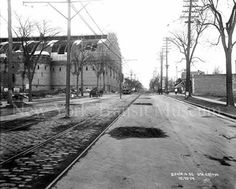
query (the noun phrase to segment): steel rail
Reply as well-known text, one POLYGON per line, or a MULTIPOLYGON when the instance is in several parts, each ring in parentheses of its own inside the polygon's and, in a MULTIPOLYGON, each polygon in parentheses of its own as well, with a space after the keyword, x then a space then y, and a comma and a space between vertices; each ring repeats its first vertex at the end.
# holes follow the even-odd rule
MULTIPOLYGON (((1 166, 19 157, 23 155, 25 155, 30 152, 34 151, 34 150, 39 148, 44 145, 57 138, 68 132, 74 128, 82 124, 80 123, 79 123, 75 125, 51 137, 42 142, 39 142, 41 143, 35 145, 35 146, 29 148, 15 155, 0 163, 1 166)), ((82 122, 84 122, 83 120, 82 122)))
POLYGON ((76 157, 62 172, 48 185, 47 186, 45 189, 49 189, 53 187, 68 171, 83 155, 87 153, 87 152, 95 143, 96 142, 102 137, 100 136, 103 136, 106 131, 116 122, 129 107, 140 97, 140 93, 135 99, 130 102, 119 114, 99 135, 76 157))
MULTIPOLYGON (((15 159, 23 155, 25 155, 39 148, 44 145, 57 138, 58 138, 68 132, 76 127, 77 127, 84 123, 84 119, 83 121, 68 128, 59 133, 55 134, 54 136, 50 137, 44 141, 31 147, 26 149, 21 152, 20 152, 1 162, 0 161, 0 166, 2 166, 15 159)), ((21 126, 16 128, 12 128, 12 130, 17 129, 22 127, 26 127, 27 125, 23 126, 21 126)), ((127 107, 131 105, 132 104, 134 100, 132 100, 130 104, 127 107)), ((134 99, 136 100, 139 96, 138 96, 134 99)), ((121 115, 123 112, 124 111, 121 111, 121 115)), ((91 102, 86 102, 89 103, 91 102)))

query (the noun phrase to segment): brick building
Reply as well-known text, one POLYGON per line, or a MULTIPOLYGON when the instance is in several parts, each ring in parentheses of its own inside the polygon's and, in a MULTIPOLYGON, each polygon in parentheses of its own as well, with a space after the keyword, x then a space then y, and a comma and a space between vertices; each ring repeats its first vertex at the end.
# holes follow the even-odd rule
MULTIPOLYGON (((208 74, 206 75, 195 75, 193 78, 193 83, 192 81, 193 87, 193 94, 196 95, 201 95, 220 96, 226 96, 226 75, 224 74, 208 74)), ((233 74, 233 90, 235 96, 236 94, 236 74, 233 74)))
MULTIPOLYGON (((118 91, 119 89, 120 75, 122 74, 121 57, 117 39, 114 34, 109 34, 107 35, 98 35, 76 36, 71 36, 72 46, 76 45, 80 48, 85 48, 89 46, 94 46, 94 51, 88 50, 92 57, 96 57, 96 61, 91 59, 87 61, 83 68, 84 91, 86 88, 90 89, 95 88, 97 84, 96 69, 95 71, 96 64, 104 63, 105 72, 99 76, 99 88, 102 88, 105 83, 105 91, 118 91)), ((48 48, 44 50, 37 64, 32 84, 32 91, 62 89, 66 88, 66 75, 67 53, 67 45, 66 40, 67 36, 59 36, 48 39, 48 48)), ((22 89, 27 88, 28 81, 27 77, 23 78, 23 58, 21 45, 18 38, 14 38, 13 41, 13 79, 14 87, 22 89)), ((0 81, 1 89, 7 88, 7 49, 8 47, 7 38, 0 38, 0 64, 1 74, 0 81)), ((71 88, 76 88, 76 76, 74 73, 73 58, 71 58, 71 88)), ((79 87, 80 85, 80 78, 79 80, 79 87)), ((37 38, 35 38, 36 42, 37 38)), ((73 47, 72 52, 73 54, 73 47)))

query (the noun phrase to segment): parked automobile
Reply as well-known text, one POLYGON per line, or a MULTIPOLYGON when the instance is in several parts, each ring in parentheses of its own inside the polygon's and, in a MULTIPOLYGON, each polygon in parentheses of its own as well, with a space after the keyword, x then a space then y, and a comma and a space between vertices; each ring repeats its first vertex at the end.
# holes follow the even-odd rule
POLYGON ((89 97, 101 97, 103 94, 103 90, 102 89, 100 90, 97 89, 97 87, 93 88, 89 93, 89 97))
POLYGON ((125 94, 130 94, 131 92, 131 90, 127 89, 123 89, 122 93, 125 94))
POLYGON ((12 95, 12 99, 15 101, 23 101, 24 99, 28 99, 28 97, 26 93, 17 93, 12 95))

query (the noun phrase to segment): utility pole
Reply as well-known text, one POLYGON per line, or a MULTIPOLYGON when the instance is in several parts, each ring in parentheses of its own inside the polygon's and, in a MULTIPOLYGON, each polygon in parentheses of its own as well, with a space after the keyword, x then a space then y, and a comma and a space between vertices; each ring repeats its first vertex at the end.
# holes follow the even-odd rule
POLYGON ((68 0, 68 7, 67 28, 67 57, 66 74, 66 105, 65 109, 66 111, 65 116, 66 118, 70 117, 70 65, 71 49, 70 39, 71 37, 71 0, 68 0))
POLYGON ((165 63, 166 71, 165 86, 165 92, 168 93, 168 70, 169 66, 168 61, 169 45, 169 40, 167 36, 165 39, 165 43, 163 48, 165 49, 165 53, 166 65, 165 63))
POLYGON ((163 79, 163 49, 160 53, 160 84, 161 92, 162 94, 162 90, 163 86, 162 87, 163 79))
POLYGON ((190 58, 191 44, 191 24, 193 23, 192 18, 197 17, 196 15, 192 15, 192 14, 197 12, 198 11, 192 9, 197 7, 199 6, 192 4, 199 1, 197 0, 184 0, 189 4, 183 7, 187 7, 189 9, 186 11, 182 11, 189 14, 188 15, 188 16, 182 16, 182 18, 186 18, 187 17, 188 20, 186 21, 187 25, 187 45, 186 62, 186 80, 185 89, 186 87, 185 94, 185 98, 189 98, 187 97, 191 96, 191 62, 190 58))
POLYGON ((11 0, 7 0, 8 2, 8 41, 9 39, 8 44, 8 54, 7 58, 8 66, 8 104, 12 105, 13 104, 12 100, 12 96, 13 90, 12 92, 13 87, 13 83, 12 66, 12 46, 13 42, 12 37, 12 30, 11 25, 12 27, 11 10, 11 0))
POLYGON ((168 66, 169 68, 168 61, 168 49, 169 51, 168 46, 168 38, 165 39, 166 45, 166 66, 165 64, 166 68, 166 75, 165 88, 165 92, 168 93, 168 66))
MULTIPOLYGON (((71 50, 71 39, 70 41, 71 35, 71 21, 75 16, 79 14, 80 11, 88 5, 88 4, 85 5, 71 17, 71 0, 68 0, 64 2, 63 1, 59 2, 53 1, 41 1, 43 2, 37 1, 33 2, 27 1, 23 2, 23 4, 28 3, 42 3, 47 4, 55 10, 64 17, 67 21, 67 56, 66 73, 66 95, 65 112, 65 117, 68 118, 70 117, 70 68, 71 50), (52 3, 67 3, 68 15, 66 16, 52 5, 52 3)), ((75 2, 80 2, 78 1, 72 1, 75 2)))
POLYGON ((191 62, 190 61, 190 52, 191 36, 191 18, 192 14, 191 16, 192 10, 192 0, 190 0, 189 3, 188 21, 188 36, 187 51, 187 55, 186 59, 187 57, 186 64, 186 85, 185 98, 189 98, 187 97, 191 96, 191 91, 190 86, 191 88, 190 73, 191 71, 190 66, 191 62))

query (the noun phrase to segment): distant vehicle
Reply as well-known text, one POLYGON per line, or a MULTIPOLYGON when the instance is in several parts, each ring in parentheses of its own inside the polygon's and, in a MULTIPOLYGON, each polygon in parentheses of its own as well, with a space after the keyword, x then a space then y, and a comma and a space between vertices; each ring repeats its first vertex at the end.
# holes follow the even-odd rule
POLYGON ((123 86, 122 91, 123 94, 131 94, 132 90, 132 88, 128 86, 123 86))
POLYGON ((97 87, 93 88, 89 93, 89 97, 101 97, 103 94, 103 90, 102 89, 100 90, 97 89, 97 87))
POLYGON ((15 100, 23 101, 23 99, 28 99, 28 97, 26 93, 17 93, 12 95, 12 99, 15 100))
POLYGON ((122 93, 125 94, 131 94, 131 90, 127 89, 123 89, 122 93))

